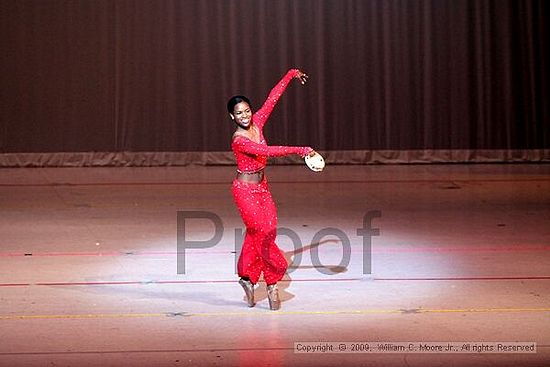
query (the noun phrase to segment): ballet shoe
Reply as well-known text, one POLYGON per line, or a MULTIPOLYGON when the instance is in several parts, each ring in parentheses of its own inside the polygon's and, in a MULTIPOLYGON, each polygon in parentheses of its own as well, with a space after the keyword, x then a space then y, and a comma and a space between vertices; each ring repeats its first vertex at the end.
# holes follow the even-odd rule
POLYGON ((254 284, 253 284, 248 280, 241 279, 240 278, 239 283, 243 288, 247 299, 248 307, 254 307, 255 303, 254 296, 254 284))
POLYGON ((277 284, 267 285, 267 293, 269 302, 269 306, 271 310, 276 310, 280 309, 281 302, 280 301, 277 284))

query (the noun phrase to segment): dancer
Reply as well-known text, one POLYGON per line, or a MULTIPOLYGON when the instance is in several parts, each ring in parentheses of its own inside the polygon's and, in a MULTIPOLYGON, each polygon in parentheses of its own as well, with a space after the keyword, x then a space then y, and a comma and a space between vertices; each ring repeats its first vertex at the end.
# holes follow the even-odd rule
POLYGON ((232 185, 233 197, 246 228, 246 233, 237 266, 239 281, 244 290, 249 308, 255 306, 254 289, 262 273, 266 283, 270 309, 277 310, 280 306, 277 283, 285 275, 288 265, 281 251, 275 243, 277 222, 276 208, 263 172, 269 157, 297 154, 303 157, 316 153, 311 147, 268 146, 263 134, 263 127, 279 99, 292 79, 296 78, 304 85, 309 76, 297 69, 290 69, 271 91, 265 103, 257 112, 253 113, 250 101, 244 96, 234 96, 228 102, 227 107, 231 118, 236 124, 236 129, 233 135, 232 147, 237 165, 237 175, 232 185))

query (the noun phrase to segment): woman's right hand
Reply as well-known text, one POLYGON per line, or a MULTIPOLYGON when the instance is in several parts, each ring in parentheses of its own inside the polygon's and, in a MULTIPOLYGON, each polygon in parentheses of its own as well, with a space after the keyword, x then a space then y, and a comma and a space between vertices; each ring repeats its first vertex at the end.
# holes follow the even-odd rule
POLYGON ((296 73, 295 78, 299 79, 299 80, 303 86, 306 83, 309 77, 309 76, 300 70, 298 69, 296 69, 296 73))

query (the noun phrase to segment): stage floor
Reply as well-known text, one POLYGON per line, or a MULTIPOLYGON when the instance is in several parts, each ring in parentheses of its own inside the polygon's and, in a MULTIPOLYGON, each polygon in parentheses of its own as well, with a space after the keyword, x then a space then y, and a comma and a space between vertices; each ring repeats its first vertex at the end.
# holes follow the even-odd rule
POLYGON ((280 288, 283 303, 280 311, 269 311, 264 283, 257 289, 257 307, 247 308, 234 270, 243 226, 230 192, 235 167, 89 168, 0 169, 0 366, 461 366, 550 366, 550 164, 494 164, 486 165, 410 165, 328 166, 323 173, 312 173, 302 166, 270 166, 266 172, 279 213, 279 244, 292 265, 280 288), (536 343, 536 353, 489 353, 500 342, 536 343), (458 349, 419 353, 429 342, 450 343, 458 349), (299 353, 305 345, 334 346, 333 352, 299 353), (414 349, 404 351, 397 348, 410 342, 414 349), (357 346, 351 342, 362 342, 357 353, 348 353, 357 346), (345 343, 347 353, 335 350, 345 343))

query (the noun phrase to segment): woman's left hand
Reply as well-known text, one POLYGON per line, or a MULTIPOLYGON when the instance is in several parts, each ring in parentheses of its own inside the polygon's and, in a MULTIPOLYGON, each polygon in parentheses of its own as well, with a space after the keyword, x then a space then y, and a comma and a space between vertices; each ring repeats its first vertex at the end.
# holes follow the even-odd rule
POLYGON ((301 71, 302 70, 297 69, 297 72, 295 78, 299 79, 302 85, 304 85, 307 81, 309 77, 308 75, 301 71))

